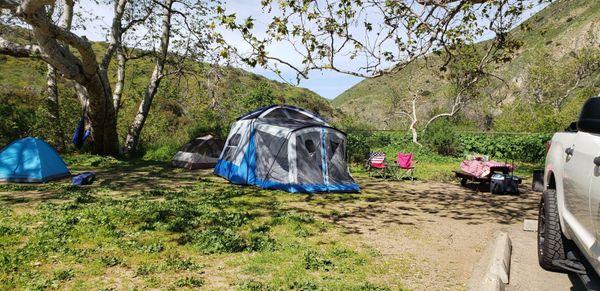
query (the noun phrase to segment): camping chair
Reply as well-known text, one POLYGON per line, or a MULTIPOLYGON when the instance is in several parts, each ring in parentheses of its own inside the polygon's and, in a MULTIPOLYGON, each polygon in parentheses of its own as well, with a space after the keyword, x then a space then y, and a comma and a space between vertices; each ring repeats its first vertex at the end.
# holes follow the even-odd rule
POLYGON ((414 156, 412 153, 404 154, 398 151, 397 158, 395 162, 397 167, 396 172, 396 177, 398 180, 402 179, 406 177, 410 178, 412 180, 414 179, 414 175, 415 167, 417 162, 414 160, 414 156))
POLYGON ((375 173, 380 175, 380 176, 384 177, 386 176, 386 172, 387 166, 385 163, 386 154, 383 152, 371 152, 373 153, 369 153, 369 157, 366 163, 366 167, 370 177, 375 173))

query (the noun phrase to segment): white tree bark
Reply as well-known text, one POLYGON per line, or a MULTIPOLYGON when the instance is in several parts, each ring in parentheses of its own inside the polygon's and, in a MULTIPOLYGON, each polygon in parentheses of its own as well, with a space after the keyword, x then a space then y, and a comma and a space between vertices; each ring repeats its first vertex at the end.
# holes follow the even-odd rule
POLYGON ((43 53, 39 46, 31 45, 22 45, 12 42, 0 37, 0 54, 14 57, 33 58, 40 58, 44 59, 43 53))
POLYGON ((122 105, 121 100, 124 87, 125 77, 125 71, 126 59, 122 51, 117 53, 117 79, 115 84, 115 88, 113 94, 113 106, 115 111, 115 115, 118 116, 118 113, 122 105))
POLYGON ((412 120, 410 127, 409 127, 411 131, 412 135, 412 142, 418 145, 421 146, 423 145, 418 141, 418 132, 416 126, 418 121, 417 114, 416 103, 419 95, 413 94, 412 105, 412 116, 411 120, 412 120))
MULTIPOLYGON (((65 149, 65 139, 60 117, 60 110, 58 84, 58 74, 55 68, 50 65, 47 65, 46 83, 46 97, 48 110, 53 127, 53 133, 57 139, 55 142, 55 146, 60 150, 65 149)), ((73 0, 61 0, 62 8, 58 26, 66 30, 71 30, 73 15, 73 0)))
POLYGON ((52 124, 51 128, 53 134, 56 139, 54 142, 54 144, 60 152, 65 148, 65 140, 62 128, 60 116, 60 109, 58 89, 57 80, 58 78, 56 70, 51 66, 47 64, 46 83, 46 89, 45 91, 47 108, 50 121, 52 124))
MULTIPOLYGON (((59 72, 66 78, 82 85, 88 94, 88 112, 90 123, 90 129, 92 133, 92 149, 93 153, 115 155, 119 153, 118 140, 116 128, 116 118, 111 100, 112 99, 110 86, 107 75, 99 70, 96 55, 91 46, 90 42, 84 37, 77 36, 68 29, 54 24, 46 10, 46 6, 53 5, 55 1, 47 0, 24 0, 20 3, 10 0, 0 0, 0 7, 10 10, 12 14, 31 26, 31 31, 38 44, 40 57, 59 72), (77 56, 67 48, 72 46, 77 52, 77 56)), ((74 2, 67 0, 62 2, 66 11, 72 11, 74 2)), ((13 50, 9 51, 23 53, 24 50, 13 50)), ((7 47, 7 42, 3 42, 3 48, 7 47)))
POLYGON ((155 66, 149 83, 144 93, 143 99, 140 104, 136 115, 129 129, 125 142, 123 152, 126 154, 131 154, 137 147, 142 129, 144 125, 148 115, 153 99, 164 76, 164 69, 168 52, 171 32, 171 17, 173 12, 172 7, 174 0, 168 0, 163 5, 164 12, 162 20, 162 30, 160 38, 160 43, 155 62, 155 66))

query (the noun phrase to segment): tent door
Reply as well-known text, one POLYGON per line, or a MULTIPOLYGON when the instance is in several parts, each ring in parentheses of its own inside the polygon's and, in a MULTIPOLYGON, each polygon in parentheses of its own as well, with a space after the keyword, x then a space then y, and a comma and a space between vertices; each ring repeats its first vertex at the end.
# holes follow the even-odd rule
POLYGON ((296 169, 297 173, 297 184, 321 185, 324 181, 323 164, 323 141, 322 132, 319 130, 303 131, 302 133, 295 134, 296 169))

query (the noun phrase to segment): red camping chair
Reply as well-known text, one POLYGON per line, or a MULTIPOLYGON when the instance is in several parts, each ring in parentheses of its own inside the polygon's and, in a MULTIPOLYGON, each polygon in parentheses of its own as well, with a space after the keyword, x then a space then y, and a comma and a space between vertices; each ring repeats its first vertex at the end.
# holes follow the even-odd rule
POLYGON ((375 173, 380 175, 380 176, 384 177, 386 176, 386 172, 387 166, 385 163, 386 154, 382 152, 371 152, 373 153, 369 153, 369 157, 366 164, 366 167, 370 177, 375 173))
POLYGON ((414 160, 414 156, 412 153, 404 154, 399 151, 397 155, 397 159, 394 163, 398 166, 396 175, 398 180, 402 179, 406 177, 410 178, 412 181, 415 177, 413 176, 415 168, 417 162, 414 160))

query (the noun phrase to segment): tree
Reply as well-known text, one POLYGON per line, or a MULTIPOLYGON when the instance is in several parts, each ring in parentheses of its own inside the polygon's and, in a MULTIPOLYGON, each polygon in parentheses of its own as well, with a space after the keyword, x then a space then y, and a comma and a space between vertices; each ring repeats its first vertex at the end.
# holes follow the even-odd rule
POLYGON ((251 66, 261 65, 281 74, 282 65, 295 71, 298 79, 307 77, 309 72, 315 70, 331 70, 346 74, 367 78, 380 76, 387 73, 398 72, 411 63, 433 52, 445 52, 444 56, 450 59, 455 55, 455 48, 472 43, 485 35, 496 37, 498 46, 503 46, 506 34, 524 12, 534 4, 528 0, 504 0, 496 1, 474 0, 402 0, 398 1, 380 0, 280 1, 262 0, 263 9, 274 15, 268 24, 266 34, 257 32, 254 19, 250 17, 241 21, 223 8, 218 9, 221 25, 238 32, 251 51, 247 53, 238 50, 237 46, 228 46, 229 51, 251 66), (291 62, 270 51, 270 44, 287 42, 300 61, 291 62))
POLYGON ((419 69, 429 72, 438 72, 435 76, 447 82, 446 89, 443 98, 445 104, 438 108, 433 108, 433 102, 438 98, 431 98, 430 85, 426 77, 411 75, 403 91, 397 91, 392 84, 388 84, 390 95, 390 109, 386 113, 387 117, 386 124, 393 118, 401 117, 409 119, 409 129, 414 143, 421 145, 419 141, 419 127, 424 133, 430 125, 440 118, 447 118, 456 116, 461 110, 479 98, 482 94, 483 89, 488 86, 491 79, 495 79, 505 83, 502 79, 492 73, 494 64, 505 61, 520 44, 511 40, 504 40, 505 44, 499 47, 496 39, 484 44, 462 45, 453 49, 456 56, 449 59, 442 56, 435 56, 431 59, 441 58, 446 60, 439 71, 436 60, 421 61, 419 69))
MULTIPOLYGON (((60 110, 58 86, 58 75, 56 69, 52 66, 48 64, 47 66, 46 83, 46 98, 48 110, 52 124, 54 135, 58 138, 55 144, 60 151, 65 148, 65 139, 60 116, 60 110)), ((62 0, 58 26, 66 30, 71 30, 73 18, 73 0, 62 0)), ((52 13, 54 9, 50 9, 50 13, 52 13)))
MULTIPOLYGON (((92 139, 92 152, 100 154, 118 155, 120 151, 117 129, 117 115, 125 82, 125 69, 128 57, 135 58, 148 55, 140 51, 152 49, 154 39, 152 34, 127 33, 144 24, 147 31, 152 32, 153 18, 163 16, 162 24, 166 25, 160 38, 161 43, 158 52, 154 52, 156 66, 145 94, 144 98, 126 141, 125 149, 128 153, 136 146, 153 98, 164 75, 164 69, 169 51, 169 38, 173 32, 171 18, 175 15, 183 19, 177 23, 177 42, 187 43, 190 50, 175 53, 199 58, 198 50, 206 49, 206 44, 196 45, 205 24, 198 21, 197 15, 206 16, 206 7, 203 2, 187 1, 122 0, 106 2, 113 5, 114 15, 108 34, 108 44, 101 58, 98 59, 90 41, 84 36, 77 35, 65 27, 55 24, 48 10, 59 2, 47 0, 0 0, 0 8, 16 21, 20 22, 18 26, 29 31, 34 41, 30 44, 24 44, 0 38, 0 53, 17 57, 32 57, 39 58, 46 62, 65 78, 73 82, 79 99, 86 111, 86 116, 92 139), (109 67, 115 55, 117 56, 117 80, 112 91, 112 85, 109 81, 109 67), (132 45, 136 49, 128 51, 127 45, 132 45), (126 36, 130 36, 131 43, 127 43, 126 36), (193 56, 187 52, 195 52, 193 56), (187 32, 187 37, 182 36, 187 32)), ((64 11, 71 11, 71 20, 74 3, 68 0, 60 1, 64 11)))
POLYGON ((160 35, 160 41, 159 50, 155 58, 155 65, 148 85, 144 93, 143 99, 140 105, 137 113, 129 129, 129 131, 125 141, 124 149, 124 153, 128 154, 136 148, 139 141, 139 137, 148 114, 154 97, 157 91, 161 81, 164 77, 164 71, 171 38, 171 18, 173 14, 173 6, 174 0, 166 0, 162 7, 163 8, 162 25, 162 31, 160 35))
MULTIPOLYGON (((87 116, 93 142, 92 150, 94 153, 115 155, 119 153, 118 138, 116 128, 116 117, 111 98, 111 86, 108 80, 108 67, 118 43, 111 42, 101 62, 97 62, 96 54, 86 37, 77 35, 68 30, 53 23, 51 17, 47 12, 49 6, 53 5, 55 1, 41 0, 27 0, 20 2, 9 0, 0 0, 0 7, 7 10, 15 17, 31 27, 30 31, 37 44, 32 45, 23 45, 3 40, 0 44, 2 53, 19 57, 39 57, 62 74, 66 78, 77 83, 78 94, 87 107, 87 116), (69 48, 73 48, 78 54, 72 53, 69 48)), ((126 0, 121 0, 115 4, 116 19, 120 20, 126 0)), ((72 12, 74 2, 64 1, 64 8, 72 12)))
POLYGON ((242 110, 247 111, 252 109, 266 106, 271 105, 277 102, 277 98, 275 96, 271 87, 268 83, 263 81, 258 84, 251 92, 241 100, 242 110))
POLYGON ((156 32, 152 24, 145 27, 150 33, 147 37, 141 38, 145 42, 158 43, 158 49, 150 53, 154 58, 155 65, 148 84, 145 90, 137 112, 132 123, 129 128, 123 149, 124 154, 130 154, 137 148, 143 127, 150 111, 151 105, 162 81, 166 76, 177 75, 180 79, 184 73, 197 74, 203 70, 204 65, 199 65, 194 62, 205 60, 208 53, 211 41, 205 18, 212 9, 210 5, 200 2, 180 0, 166 0, 158 5, 162 11, 161 16, 160 33, 156 32), (167 72, 166 68, 168 64, 171 70, 167 72), (175 51, 170 54, 170 50, 175 51))

